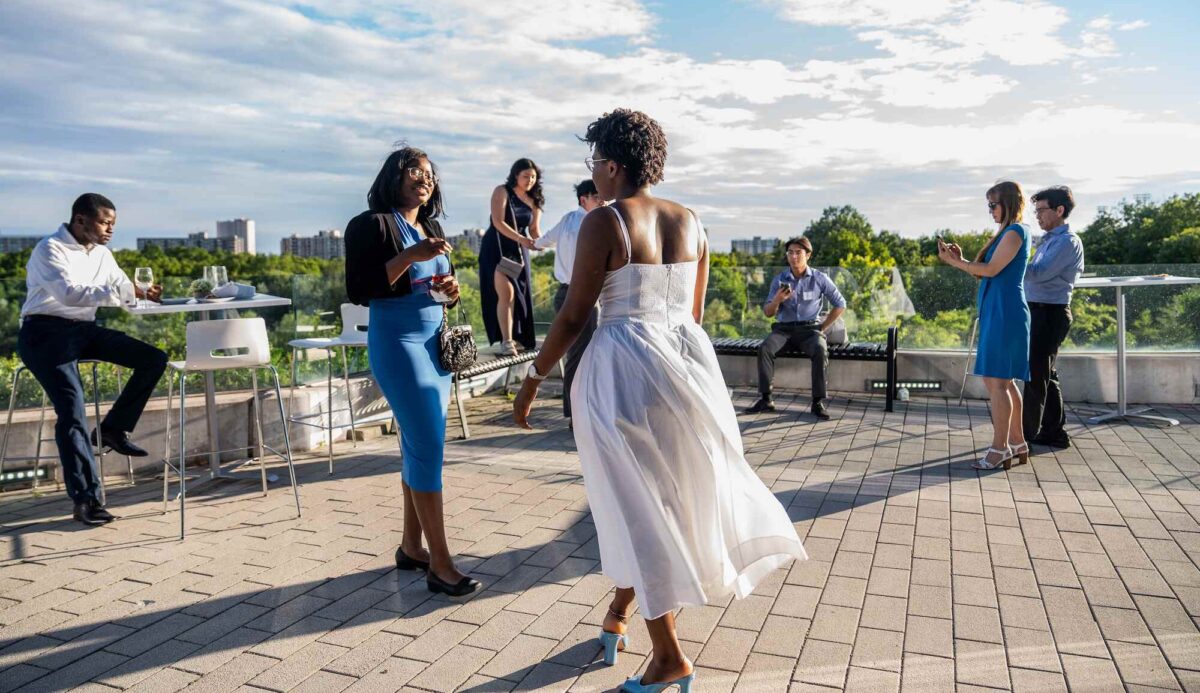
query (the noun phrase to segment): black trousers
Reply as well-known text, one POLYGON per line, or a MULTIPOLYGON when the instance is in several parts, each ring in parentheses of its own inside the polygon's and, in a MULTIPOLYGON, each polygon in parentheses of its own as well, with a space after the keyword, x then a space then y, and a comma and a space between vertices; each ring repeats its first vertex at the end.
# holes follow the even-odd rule
POLYGON ((55 436, 68 494, 75 503, 99 499, 99 471, 94 457, 86 415, 87 402, 76 362, 80 359, 95 359, 113 363, 133 371, 112 408, 101 423, 101 429, 126 433, 133 430, 168 363, 165 352, 117 331, 97 326, 95 322, 72 320, 50 316, 37 315, 24 318, 18 337, 18 352, 24 364, 40 383, 53 405, 56 416, 55 436))
MULTIPOLYGON (((571 418, 571 408, 570 393, 575 373, 597 326, 599 315, 599 306, 593 306, 583 330, 577 339, 567 352, 564 365, 564 387, 563 410, 564 417, 571 418)), ((556 314, 560 311, 568 292, 569 285, 560 283, 553 300, 553 306, 556 314)))
POLYGON ((1038 303, 1030 302, 1031 318, 1030 349, 1030 380, 1025 384, 1024 393, 1023 428, 1026 439, 1038 436, 1052 439, 1065 437, 1065 412, 1061 387, 1055 366, 1058 352, 1069 331, 1072 321, 1072 316, 1069 305, 1038 303))
POLYGON ((776 322, 758 350, 758 371, 760 396, 766 398, 771 396, 775 359, 777 354, 786 346, 790 344, 810 357, 812 362, 812 394, 814 403, 825 399, 827 394, 827 380, 826 373, 829 359, 827 341, 818 323, 776 322))

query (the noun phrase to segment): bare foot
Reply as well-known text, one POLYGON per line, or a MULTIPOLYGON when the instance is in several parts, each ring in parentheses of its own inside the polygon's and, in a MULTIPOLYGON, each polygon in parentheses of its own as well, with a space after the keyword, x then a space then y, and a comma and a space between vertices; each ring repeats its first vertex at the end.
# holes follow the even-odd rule
MULTIPOLYGON (((602 627, 604 631, 620 634, 626 634, 628 627, 628 614, 623 619, 617 615, 623 612, 615 609, 611 605, 604 618, 602 627)), ((629 612, 633 611, 630 608, 629 612)))
POLYGON ((679 679, 693 673, 692 662, 685 657, 681 659, 667 658, 660 659, 656 655, 652 655, 650 662, 641 679, 642 684, 662 683, 679 679))

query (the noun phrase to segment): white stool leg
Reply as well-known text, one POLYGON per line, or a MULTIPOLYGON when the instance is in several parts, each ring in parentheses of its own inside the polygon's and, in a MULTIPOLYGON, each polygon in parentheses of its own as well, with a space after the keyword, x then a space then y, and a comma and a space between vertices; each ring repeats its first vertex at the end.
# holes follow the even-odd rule
MULTIPOLYGON (((132 456, 126 455, 127 465, 127 472, 129 483, 131 486, 135 485, 134 472, 132 460, 132 456)), ((119 366, 115 366, 116 381, 118 396, 123 390, 123 379, 122 368, 119 366)))
POLYGON ((268 492, 268 486, 267 473, 265 467, 265 460, 262 415, 262 407, 259 400, 259 391, 257 375, 257 368, 251 368, 253 418, 256 426, 256 451, 260 466, 262 490, 264 498, 268 492))
MULTIPOLYGON (((295 395, 298 376, 297 357, 297 348, 292 346, 290 363, 291 373, 291 381, 289 393, 289 401, 287 409, 292 417, 296 416, 294 410, 296 405, 295 395)), ((282 422, 285 427, 290 427, 292 422, 290 420, 282 422)))
POLYGON ((180 408, 179 419, 179 449, 178 468, 180 483, 180 539, 183 540, 185 536, 186 473, 186 371, 180 371, 179 404, 180 408))
MULTIPOLYGON (((22 368, 18 367, 14 372, 12 381, 4 435, 2 444, 0 442, 0 486, 4 485, 3 484, 5 464, 11 431, 17 391, 19 383, 19 376, 22 368)), ((34 483, 36 484, 36 473, 35 471, 34 483)), ((42 433, 39 430, 39 439, 42 433)))
POLYGON ((346 348, 343 344, 341 351, 343 370, 343 376, 349 415, 351 434, 352 446, 357 449, 357 436, 356 425, 353 406, 354 406, 350 382, 348 375, 348 365, 346 348))
POLYGON ((332 370, 334 355, 333 349, 327 350, 327 409, 326 414, 329 474, 333 475, 333 436, 334 426, 333 403, 332 370))
POLYGON ((37 492, 40 480, 40 465, 42 448, 44 436, 44 426, 46 419, 46 415, 48 408, 48 394, 43 390, 39 417, 38 438, 35 449, 33 490, 37 492))
MULTIPOLYGON (((294 494, 298 517, 301 515, 301 509, 297 482, 292 457, 292 450, 290 444, 290 438, 286 425, 283 429, 286 460, 288 467, 289 474, 294 494)), ((281 418, 284 414, 284 410, 282 402, 279 376, 277 371, 273 365, 267 365, 273 376, 275 392, 277 397, 281 418)))
POLYGON ((970 368, 971 359, 973 354, 976 332, 978 325, 978 318, 974 318, 972 323, 962 381, 960 389, 960 396, 958 402, 958 406, 962 406, 965 398, 965 390, 970 368))
POLYGON ((168 389, 167 406, 165 416, 164 441, 163 474, 163 486, 162 509, 164 515, 167 511, 167 507, 169 488, 169 482, 170 436, 173 396, 173 389, 175 375, 174 372, 168 371, 168 389))

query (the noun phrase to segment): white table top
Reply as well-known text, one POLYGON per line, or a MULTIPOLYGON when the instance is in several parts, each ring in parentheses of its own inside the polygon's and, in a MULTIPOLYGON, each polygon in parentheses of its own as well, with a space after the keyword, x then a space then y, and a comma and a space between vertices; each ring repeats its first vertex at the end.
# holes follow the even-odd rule
POLYGON ((170 304, 149 303, 147 307, 125 307, 126 311, 134 315, 155 315, 177 313, 192 313, 274 307, 291 305, 291 299, 264 294, 256 294, 253 298, 218 302, 193 302, 170 304))
POLYGON ((1146 275, 1144 276, 1097 277, 1080 278, 1075 284, 1075 288, 1101 288, 1193 284, 1200 284, 1200 278, 1186 277, 1167 275, 1146 275))

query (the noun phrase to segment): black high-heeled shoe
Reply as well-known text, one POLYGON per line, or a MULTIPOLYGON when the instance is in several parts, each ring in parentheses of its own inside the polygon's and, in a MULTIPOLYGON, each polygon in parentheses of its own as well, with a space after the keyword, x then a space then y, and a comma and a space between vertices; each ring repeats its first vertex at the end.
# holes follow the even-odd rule
POLYGON ((404 553, 401 547, 398 547, 395 555, 396 565, 398 570, 418 570, 428 572, 430 566, 429 562, 413 558, 404 553))
POLYGON ((434 572, 430 571, 427 574, 427 587, 430 592, 437 593, 442 593, 452 597, 458 597, 467 595, 473 593, 481 588, 481 584, 478 580, 465 576, 456 583, 452 584, 440 579, 434 572))

